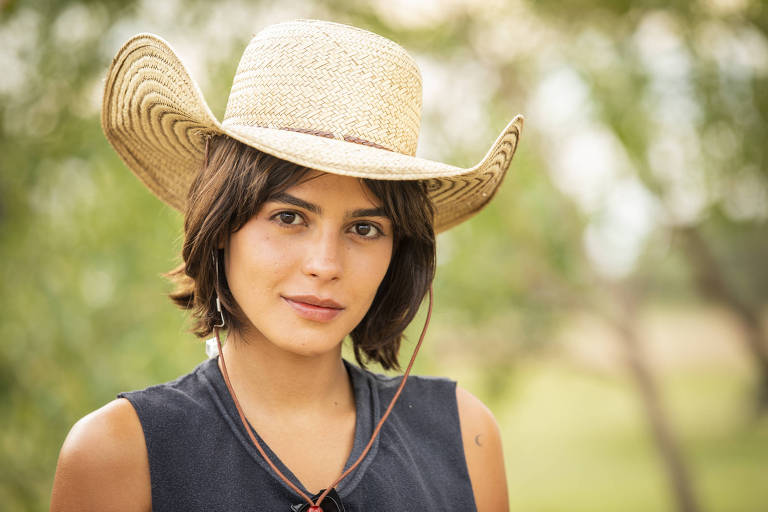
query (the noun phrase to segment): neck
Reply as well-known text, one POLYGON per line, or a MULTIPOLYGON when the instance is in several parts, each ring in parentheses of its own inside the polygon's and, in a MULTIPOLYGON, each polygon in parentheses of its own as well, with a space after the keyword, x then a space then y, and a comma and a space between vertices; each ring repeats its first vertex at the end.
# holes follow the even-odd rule
POLYGON ((284 351, 258 336, 245 336, 234 332, 228 334, 227 340, 222 349, 227 371, 234 391, 248 417, 250 412, 274 414, 288 413, 294 416, 306 414, 315 415, 320 412, 354 407, 354 396, 349 377, 341 357, 341 342, 335 350, 312 357, 299 355, 284 351))

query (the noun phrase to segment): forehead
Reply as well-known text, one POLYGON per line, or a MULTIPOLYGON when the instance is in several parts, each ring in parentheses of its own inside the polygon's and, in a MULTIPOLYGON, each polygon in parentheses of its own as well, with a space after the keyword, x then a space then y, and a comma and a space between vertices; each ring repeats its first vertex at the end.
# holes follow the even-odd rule
POLYGON ((302 198, 312 198, 314 202, 332 203, 345 205, 352 208, 362 206, 381 206, 381 202, 376 196, 364 183, 362 179, 356 177, 346 176, 311 170, 295 184, 287 188, 284 192, 302 198))

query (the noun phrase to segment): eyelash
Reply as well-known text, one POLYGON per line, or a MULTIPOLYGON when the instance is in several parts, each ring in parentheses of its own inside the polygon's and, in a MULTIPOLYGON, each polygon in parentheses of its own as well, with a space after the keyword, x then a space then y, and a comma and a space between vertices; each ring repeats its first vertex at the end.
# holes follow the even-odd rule
MULTIPOLYGON (((291 210, 286 210, 275 213, 269 218, 283 227, 290 228, 298 225, 299 224, 284 222, 280 217, 285 214, 290 214, 300 219, 306 224, 306 220, 303 215, 299 212, 291 210)), ((374 223, 366 221, 361 221, 353 223, 352 227, 361 226, 361 225, 370 227, 377 233, 373 236, 367 236, 354 232, 353 233, 358 237, 367 240, 374 240, 384 236, 384 232, 381 227, 374 223)))

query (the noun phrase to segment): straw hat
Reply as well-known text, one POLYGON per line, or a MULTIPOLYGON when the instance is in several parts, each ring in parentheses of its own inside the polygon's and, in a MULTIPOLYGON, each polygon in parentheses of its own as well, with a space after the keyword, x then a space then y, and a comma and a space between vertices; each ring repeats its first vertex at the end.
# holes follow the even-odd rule
POLYGON ((107 76, 103 100, 102 124, 105 134, 127 166, 163 201, 183 212, 189 186, 204 162, 206 137, 223 133, 259 150, 303 166, 340 175, 387 180, 425 180, 436 210, 435 231, 443 231, 465 220, 483 208, 496 192, 511 162, 523 125, 522 115, 514 118, 499 136, 479 164, 466 169, 415 157, 420 124, 421 102, 421 77, 414 61, 403 48, 385 38, 357 28, 325 21, 299 20, 270 26, 255 35, 245 50, 235 75, 223 122, 219 122, 211 112, 198 86, 168 42, 153 34, 139 34, 127 41, 115 56, 107 76))

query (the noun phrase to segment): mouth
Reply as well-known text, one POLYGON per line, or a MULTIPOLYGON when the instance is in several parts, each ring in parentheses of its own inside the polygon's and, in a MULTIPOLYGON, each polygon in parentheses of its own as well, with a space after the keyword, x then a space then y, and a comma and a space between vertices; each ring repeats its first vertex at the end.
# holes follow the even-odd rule
POLYGON ((345 308, 336 302, 330 299, 325 299, 309 295, 300 295, 296 296, 281 296, 281 298, 291 306, 298 316, 308 320, 319 322, 329 322, 338 316, 345 308))

